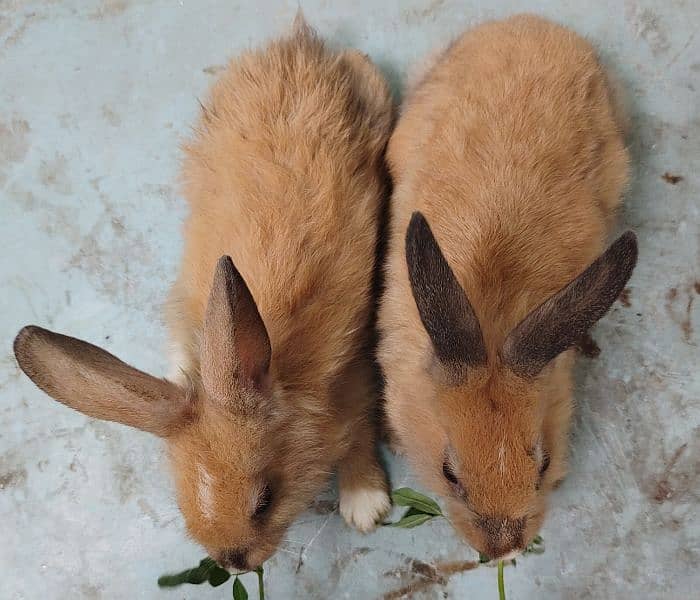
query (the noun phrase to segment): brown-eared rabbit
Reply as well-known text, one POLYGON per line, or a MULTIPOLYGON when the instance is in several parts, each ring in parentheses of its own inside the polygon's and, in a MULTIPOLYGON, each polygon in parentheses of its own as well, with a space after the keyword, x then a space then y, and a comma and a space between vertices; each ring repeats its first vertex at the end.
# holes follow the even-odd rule
POLYGON ((410 93, 388 148, 388 163, 394 182, 385 292, 380 309, 380 361, 385 374, 388 418, 400 445, 427 487, 446 498, 452 522, 473 547, 492 558, 508 558, 523 550, 542 525, 548 492, 566 475, 567 446, 572 410, 572 348, 605 313, 628 281, 637 259, 635 235, 628 231, 603 252, 628 175, 628 161, 620 121, 605 74, 592 47, 572 31, 531 15, 484 24, 464 34, 440 56, 410 93))
POLYGON ((364 532, 373 528, 389 509, 386 478, 375 454, 372 371, 366 346, 371 333, 372 282, 380 210, 385 190, 383 155, 392 124, 392 100, 382 75, 365 56, 356 51, 330 52, 298 16, 293 34, 232 61, 210 94, 192 140, 185 146, 184 181, 191 212, 185 226, 185 252, 169 305, 168 321, 175 348, 175 375, 168 380, 155 378, 132 368, 98 347, 36 327, 25 327, 16 338, 15 353, 22 369, 41 389, 59 401, 90 416, 123 423, 163 437, 167 443, 176 481, 178 500, 190 534, 224 566, 235 569, 252 569, 272 555, 289 525, 327 483, 332 469, 339 469, 340 511, 348 522, 364 532))

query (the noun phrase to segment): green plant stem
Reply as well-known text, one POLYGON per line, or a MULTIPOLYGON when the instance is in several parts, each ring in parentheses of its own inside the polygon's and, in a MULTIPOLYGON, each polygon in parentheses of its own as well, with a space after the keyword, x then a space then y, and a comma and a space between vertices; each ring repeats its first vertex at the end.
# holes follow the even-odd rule
POLYGON ((506 600, 504 581, 504 565, 503 561, 498 561, 498 582, 499 600, 506 600))
POLYGON ((263 568, 261 564, 256 570, 258 578, 259 596, 259 600, 265 600, 264 584, 263 577, 263 568))

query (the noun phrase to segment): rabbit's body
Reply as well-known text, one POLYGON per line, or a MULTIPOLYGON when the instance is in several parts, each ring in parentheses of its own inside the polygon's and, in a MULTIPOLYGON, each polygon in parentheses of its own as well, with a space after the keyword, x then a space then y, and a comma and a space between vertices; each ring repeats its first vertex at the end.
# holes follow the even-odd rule
POLYGON ((465 478, 469 504, 455 500, 453 519, 477 548, 494 556, 522 548, 540 525, 545 502, 531 488, 541 464, 534 471, 528 453, 546 453, 551 465, 541 486, 544 491, 564 476, 571 410, 571 352, 564 352, 534 380, 515 376, 502 357, 510 333, 536 308, 576 278, 602 251, 627 178, 628 157, 604 72, 591 46, 571 31, 535 17, 522 16, 483 25, 463 35, 442 54, 409 95, 388 148, 388 162, 395 185, 392 201, 386 288, 379 314, 381 338, 379 355, 386 379, 387 414, 401 445, 429 486, 454 498, 454 487, 440 470, 445 459, 465 478), (407 273, 407 246, 421 262, 429 235, 410 219, 416 211, 423 214, 476 319, 457 326, 472 335, 479 352, 456 359, 449 337, 455 328, 447 314, 464 303, 460 295, 452 305, 441 305, 450 283, 417 271, 412 281, 407 273), (476 515, 508 525, 525 517, 527 524, 511 527, 521 532, 496 540, 471 524, 476 515), (424 313, 416 309, 420 294, 426 297, 424 313), (436 330, 433 342, 426 329, 431 319, 436 330), (445 372, 437 373, 442 344, 445 372), (470 473, 483 480, 470 484, 470 473))
POLYGON ((385 193, 383 153, 391 128, 392 104, 387 85, 373 64, 357 51, 331 52, 298 17, 293 35, 233 60, 208 99, 192 141, 185 147, 184 184, 191 211, 185 227, 185 248, 180 274, 172 292, 167 317, 174 344, 173 383, 141 373, 92 345, 31 326, 17 336, 15 352, 22 368, 44 390, 58 400, 90 415, 132 425, 166 438, 176 480, 179 502, 189 531, 222 565, 239 570, 254 568, 273 553, 291 522, 326 484, 333 469, 338 468, 341 514, 362 531, 370 530, 389 508, 385 475, 376 458, 372 416, 375 398, 369 348, 373 280, 379 216, 385 193))
MULTIPOLYGON (((229 255, 247 284, 265 324, 272 347, 271 376, 277 397, 273 433, 287 449, 279 455, 289 473, 307 473, 308 486, 317 492, 319 484, 352 448, 364 472, 341 474, 341 511, 349 522, 367 531, 388 507, 383 471, 374 462, 374 434, 370 421, 374 410, 373 375, 369 360, 372 277, 377 241, 379 212, 384 198, 383 155, 392 122, 392 104, 388 88, 379 71, 359 52, 332 53, 301 23, 294 37, 232 61, 226 73, 214 87, 192 142, 185 147, 184 182, 191 213, 185 226, 185 250, 181 271, 169 302, 168 319, 174 342, 174 371, 196 381, 199 368, 199 344, 214 267, 221 254, 229 255), (368 506, 354 505, 353 486, 370 492, 368 506)), ((299 497, 309 500, 310 490, 299 489, 299 497)))

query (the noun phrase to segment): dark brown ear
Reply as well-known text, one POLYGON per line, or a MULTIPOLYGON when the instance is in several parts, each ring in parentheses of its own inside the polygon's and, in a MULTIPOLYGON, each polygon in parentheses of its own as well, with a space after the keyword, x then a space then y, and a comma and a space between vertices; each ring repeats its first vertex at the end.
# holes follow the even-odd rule
POLYGON ((254 389, 261 390, 265 387, 271 358, 271 345, 266 329, 248 287, 229 256, 223 256, 217 263, 211 292, 206 311, 201 360, 201 370, 204 387, 210 395, 224 403, 229 403, 238 397, 242 389, 254 389))
POLYGON ((165 438, 179 429, 191 415, 190 403, 185 392, 167 380, 155 378, 128 365, 104 350, 81 340, 52 332, 36 326, 27 326, 20 331, 14 342, 14 353, 21 368, 38 387, 58 401, 91 417, 122 423, 165 438))
POLYGON ((597 321, 604 315, 619 296, 629 279, 636 264, 638 253, 637 240, 634 232, 628 231, 619 238, 577 278, 530 313, 509 335, 504 344, 502 355, 503 362, 517 374, 526 378, 534 377, 554 358, 580 340, 597 321))
POLYGON ((464 377, 466 368, 486 364, 487 356, 479 322, 467 297, 442 253, 427 222, 421 213, 415 212, 412 216, 406 235, 406 256, 409 278, 414 298, 423 324, 431 340, 437 357, 442 365, 446 367, 452 378, 458 381, 464 377))

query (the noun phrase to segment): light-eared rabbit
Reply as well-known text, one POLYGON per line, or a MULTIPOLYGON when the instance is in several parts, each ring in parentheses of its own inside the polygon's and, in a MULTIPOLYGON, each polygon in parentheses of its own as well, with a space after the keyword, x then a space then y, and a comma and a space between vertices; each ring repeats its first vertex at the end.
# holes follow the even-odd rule
POLYGON ((339 471, 340 510, 346 521, 362 531, 371 530, 390 508, 386 478, 375 454, 373 377, 368 346, 372 305, 371 293, 379 214, 386 190, 383 157, 392 122, 392 100, 383 76, 365 56, 355 51, 331 52, 298 16, 292 35, 234 59, 211 91, 191 141, 185 146, 184 190, 190 206, 181 269, 168 306, 167 319, 174 344, 173 373, 168 380, 146 375, 94 345, 33 326, 22 329, 15 342, 15 354, 22 369, 39 387, 55 399, 90 416, 126 424, 165 438, 176 482, 178 500, 190 534, 225 567, 251 570, 272 555, 293 520, 326 484, 334 467, 339 471))
POLYGON ((629 231, 604 250, 628 176, 628 160, 619 113, 605 72, 590 44, 568 29, 534 16, 518 16, 480 26, 462 35, 438 57, 410 92, 389 144, 388 163, 394 182, 386 273, 386 288, 379 311, 380 344, 379 357, 385 375, 388 418, 401 447, 429 489, 447 498, 451 521, 472 546, 492 558, 506 559, 522 551, 542 526, 548 493, 566 474, 568 436, 572 413, 572 346, 606 313, 624 287, 637 261, 637 241, 629 231))

